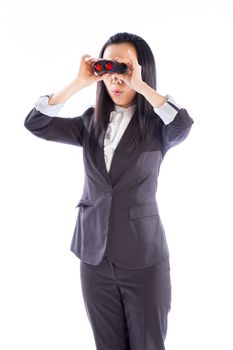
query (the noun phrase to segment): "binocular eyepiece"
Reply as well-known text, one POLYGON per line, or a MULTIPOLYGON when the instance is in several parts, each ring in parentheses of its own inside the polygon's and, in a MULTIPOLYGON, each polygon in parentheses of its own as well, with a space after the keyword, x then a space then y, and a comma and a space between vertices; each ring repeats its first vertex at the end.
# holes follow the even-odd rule
POLYGON ((126 64, 115 61, 102 59, 103 60, 97 60, 99 61, 95 62, 93 68, 94 74, 98 76, 103 74, 106 73, 116 73, 123 74, 127 72, 128 71, 128 67, 126 64))

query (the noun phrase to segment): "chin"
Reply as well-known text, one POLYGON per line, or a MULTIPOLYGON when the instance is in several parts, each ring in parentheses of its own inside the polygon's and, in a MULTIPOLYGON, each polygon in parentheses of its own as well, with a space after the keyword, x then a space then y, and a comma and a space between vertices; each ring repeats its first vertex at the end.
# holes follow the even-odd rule
POLYGON ((126 104, 127 106, 131 104, 131 101, 127 100, 126 99, 121 97, 121 96, 119 97, 113 96, 111 97, 114 103, 120 106, 124 107, 126 104))

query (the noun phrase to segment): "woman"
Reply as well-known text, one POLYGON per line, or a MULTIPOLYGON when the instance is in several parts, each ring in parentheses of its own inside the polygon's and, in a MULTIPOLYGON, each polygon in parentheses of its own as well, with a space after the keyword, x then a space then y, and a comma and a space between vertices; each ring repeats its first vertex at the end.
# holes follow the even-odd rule
POLYGON ((171 307, 171 291, 169 253, 165 235, 155 198, 159 169, 164 156, 169 149, 181 142, 187 137, 193 122, 185 109, 180 107, 170 95, 162 96, 156 90, 156 71, 154 57, 148 44, 139 36, 128 33, 119 33, 109 38, 103 47, 98 58, 124 63, 127 67, 127 73, 105 73, 101 75, 94 74, 93 66, 97 59, 87 55, 82 56, 78 73, 74 80, 63 89, 54 94, 41 96, 25 120, 25 127, 37 136, 48 140, 66 143, 83 147, 85 179, 82 197, 78 203, 79 211, 70 249, 80 260, 80 272, 83 297, 88 317, 92 328, 97 350, 163 350, 167 330, 167 317, 171 307), (93 83, 97 83, 97 94, 95 107, 88 108, 82 115, 74 118, 62 118, 56 116, 63 105, 73 94, 93 83))

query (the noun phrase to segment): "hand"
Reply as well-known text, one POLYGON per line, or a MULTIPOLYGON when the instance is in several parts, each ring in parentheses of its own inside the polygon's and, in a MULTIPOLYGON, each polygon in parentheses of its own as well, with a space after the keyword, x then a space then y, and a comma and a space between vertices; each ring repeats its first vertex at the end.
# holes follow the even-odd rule
POLYGON ((94 58, 87 54, 86 54, 81 57, 80 62, 79 70, 75 80, 76 83, 79 88, 83 88, 88 86, 94 83, 102 80, 107 77, 109 73, 102 74, 101 76, 96 76, 93 72, 93 64, 99 59, 95 58, 94 58))
POLYGON ((142 67, 139 64, 136 55, 129 49, 128 51, 130 58, 121 58, 115 57, 115 60, 119 62, 120 63, 125 63, 128 67, 128 73, 126 74, 117 74, 118 78, 125 82, 128 85, 133 89, 138 92, 141 93, 142 90, 145 83, 142 79, 141 74, 142 67))

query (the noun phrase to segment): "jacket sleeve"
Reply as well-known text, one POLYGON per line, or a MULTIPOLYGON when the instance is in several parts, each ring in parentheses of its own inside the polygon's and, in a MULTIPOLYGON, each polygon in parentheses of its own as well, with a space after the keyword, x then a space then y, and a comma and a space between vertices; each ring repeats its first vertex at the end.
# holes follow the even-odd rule
POLYGON ((189 133, 194 122, 192 118, 188 114, 187 110, 178 105, 171 95, 166 95, 167 101, 164 105, 158 108, 154 108, 154 110, 162 120, 162 128, 161 135, 162 133, 163 155, 171 148, 185 140, 189 133))
POLYGON ((42 113, 40 108, 34 107, 29 113, 25 119, 24 126, 33 134, 38 137, 42 138, 46 140, 69 144, 79 146, 83 146, 83 140, 85 127, 84 120, 86 116, 93 108, 87 109, 81 116, 70 118, 66 118, 48 115, 42 113))

